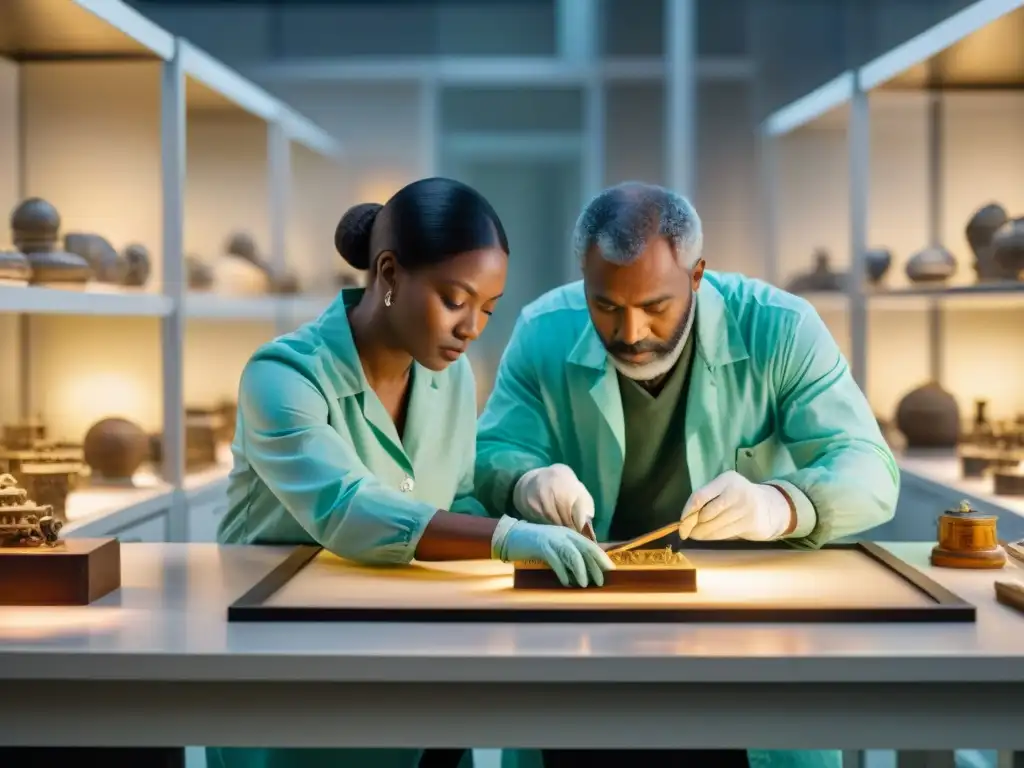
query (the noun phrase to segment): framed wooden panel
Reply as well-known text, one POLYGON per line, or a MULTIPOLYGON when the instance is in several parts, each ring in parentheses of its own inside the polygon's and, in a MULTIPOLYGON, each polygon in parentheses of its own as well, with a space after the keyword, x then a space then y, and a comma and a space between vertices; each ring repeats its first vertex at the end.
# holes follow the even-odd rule
POLYGON ((829 622, 975 622, 975 607, 877 544, 866 542, 836 544, 812 551, 744 543, 685 549, 698 571, 696 592, 625 593, 596 589, 513 590, 513 566, 492 561, 461 561, 442 563, 414 563, 407 566, 367 567, 345 561, 315 546, 298 546, 289 557, 228 608, 229 622, 391 621, 422 622, 608 622, 631 623, 674 622, 829 622))

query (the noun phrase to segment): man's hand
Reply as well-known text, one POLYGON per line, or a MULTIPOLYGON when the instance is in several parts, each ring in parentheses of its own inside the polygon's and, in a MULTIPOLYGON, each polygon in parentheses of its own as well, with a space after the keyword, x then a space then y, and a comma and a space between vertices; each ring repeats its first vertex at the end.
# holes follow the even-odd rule
POLYGON ((594 499, 576 476, 571 468, 563 464, 555 464, 550 466, 529 471, 520 478, 513 491, 513 504, 523 518, 529 522, 560 525, 582 531, 584 525, 594 518, 594 499))
POLYGON ((727 471, 692 494, 684 507, 679 527, 679 535, 681 539, 708 540, 741 539, 756 541, 776 540, 793 527, 793 513, 788 499, 780 490, 770 485, 753 484, 735 471, 727 471))

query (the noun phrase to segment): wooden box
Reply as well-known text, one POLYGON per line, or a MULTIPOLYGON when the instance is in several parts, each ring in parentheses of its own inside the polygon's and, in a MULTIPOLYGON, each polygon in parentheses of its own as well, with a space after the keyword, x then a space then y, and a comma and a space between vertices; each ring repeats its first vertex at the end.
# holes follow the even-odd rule
MULTIPOLYGON (((608 554, 615 566, 615 570, 605 572, 602 590, 650 592, 695 592, 697 588, 697 569, 683 553, 674 551, 670 548, 656 549, 637 549, 608 554)), ((514 564, 513 588, 518 589, 564 589, 553 570, 544 561, 522 561, 514 564)))
POLYGON ((86 605, 121 587, 120 546, 118 539, 64 539, 56 547, 14 547, 0 548, 0 605, 15 606, 63 606, 86 605))

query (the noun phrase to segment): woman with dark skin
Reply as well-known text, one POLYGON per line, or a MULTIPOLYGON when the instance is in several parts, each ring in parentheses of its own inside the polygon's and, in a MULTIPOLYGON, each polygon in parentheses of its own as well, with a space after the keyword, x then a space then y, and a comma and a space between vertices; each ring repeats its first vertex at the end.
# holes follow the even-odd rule
MULTIPOLYGON (((370 270, 366 289, 346 289, 318 319, 258 349, 246 366, 240 385, 233 468, 229 483, 229 510, 217 530, 221 543, 315 543, 344 558, 364 563, 401 565, 417 560, 499 559, 505 561, 536 559, 547 561, 565 586, 600 585, 611 563, 603 549, 571 528, 531 523, 509 517, 491 519, 472 495, 476 431, 476 388, 465 350, 482 332, 504 289, 510 249, 501 222, 488 202, 474 190, 450 179, 434 178, 417 181, 398 191, 385 205, 361 204, 345 212, 334 238, 339 252, 353 267, 370 270)), ((345 766, 410 767, 418 764, 421 750, 263 750, 208 749, 210 766, 345 766)))

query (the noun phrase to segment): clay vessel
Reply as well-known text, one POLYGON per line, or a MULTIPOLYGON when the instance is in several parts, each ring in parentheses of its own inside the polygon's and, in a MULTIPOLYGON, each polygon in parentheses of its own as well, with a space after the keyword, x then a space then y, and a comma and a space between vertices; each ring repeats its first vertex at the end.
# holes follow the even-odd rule
POLYGON ((892 253, 888 249, 882 248, 873 248, 867 250, 864 255, 865 271, 871 283, 875 285, 879 284, 884 275, 886 274, 892 263, 892 253))
POLYGON ((926 283, 943 282, 949 279, 956 271, 956 260, 948 250, 941 246, 930 246, 913 255, 908 262, 905 270, 908 277, 913 283, 926 283))
POLYGON ((149 251, 143 244, 128 244, 121 255, 125 265, 125 272, 123 277, 122 284, 131 287, 139 287, 144 286, 150 276, 151 266, 149 251))
POLYGON ((1024 270, 1024 216, 1005 223, 995 234, 992 240, 993 260, 1006 274, 1009 279, 1018 279, 1024 270))
POLYGON ((973 266, 979 280, 987 280, 1012 278, 995 262, 992 245, 992 239, 998 229, 1008 221, 1007 212, 1000 204, 992 202, 978 209, 969 220, 965 229, 965 236, 975 257, 973 266))
POLYGON ((11 215, 10 221, 15 247, 27 257, 32 270, 31 283, 41 285, 82 286, 93 277, 93 272, 88 262, 78 255, 56 250, 60 226, 60 215, 52 204, 39 198, 28 198, 16 207, 11 215))
POLYGON ((112 245, 104 238, 98 234, 90 233, 73 232, 65 234, 64 241, 64 247, 67 252, 80 256, 88 262, 93 271, 95 279, 100 282, 114 284, 121 284, 126 270, 126 265, 112 245))
POLYGON ((835 272, 830 268, 830 254, 826 250, 818 248, 813 252, 814 268, 810 271, 799 275, 790 281, 785 290, 793 293, 802 293, 820 291, 843 291, 845 274, 835 272))
POLYGON ((107 418, 99 421, 88 430, 83 443, 84 459, 91 469, 93 479, 112 481, 126 481, 130 479, 148 455, 150 450, 149 438, 139 426, 129 420, 121 418, 107 418))
POLYGON ((9 284, 24 285, 31 279, 31 268, 28 260, 21 252, 0 250, 0 285, 9 284))
POLYGON ((960 415, 956 400, 936 382, 931 381, 911 391, 902 398, 897 407, 895 417, 896 426, 906 439, 908 448, 955 448, 960 436, 960 415))

